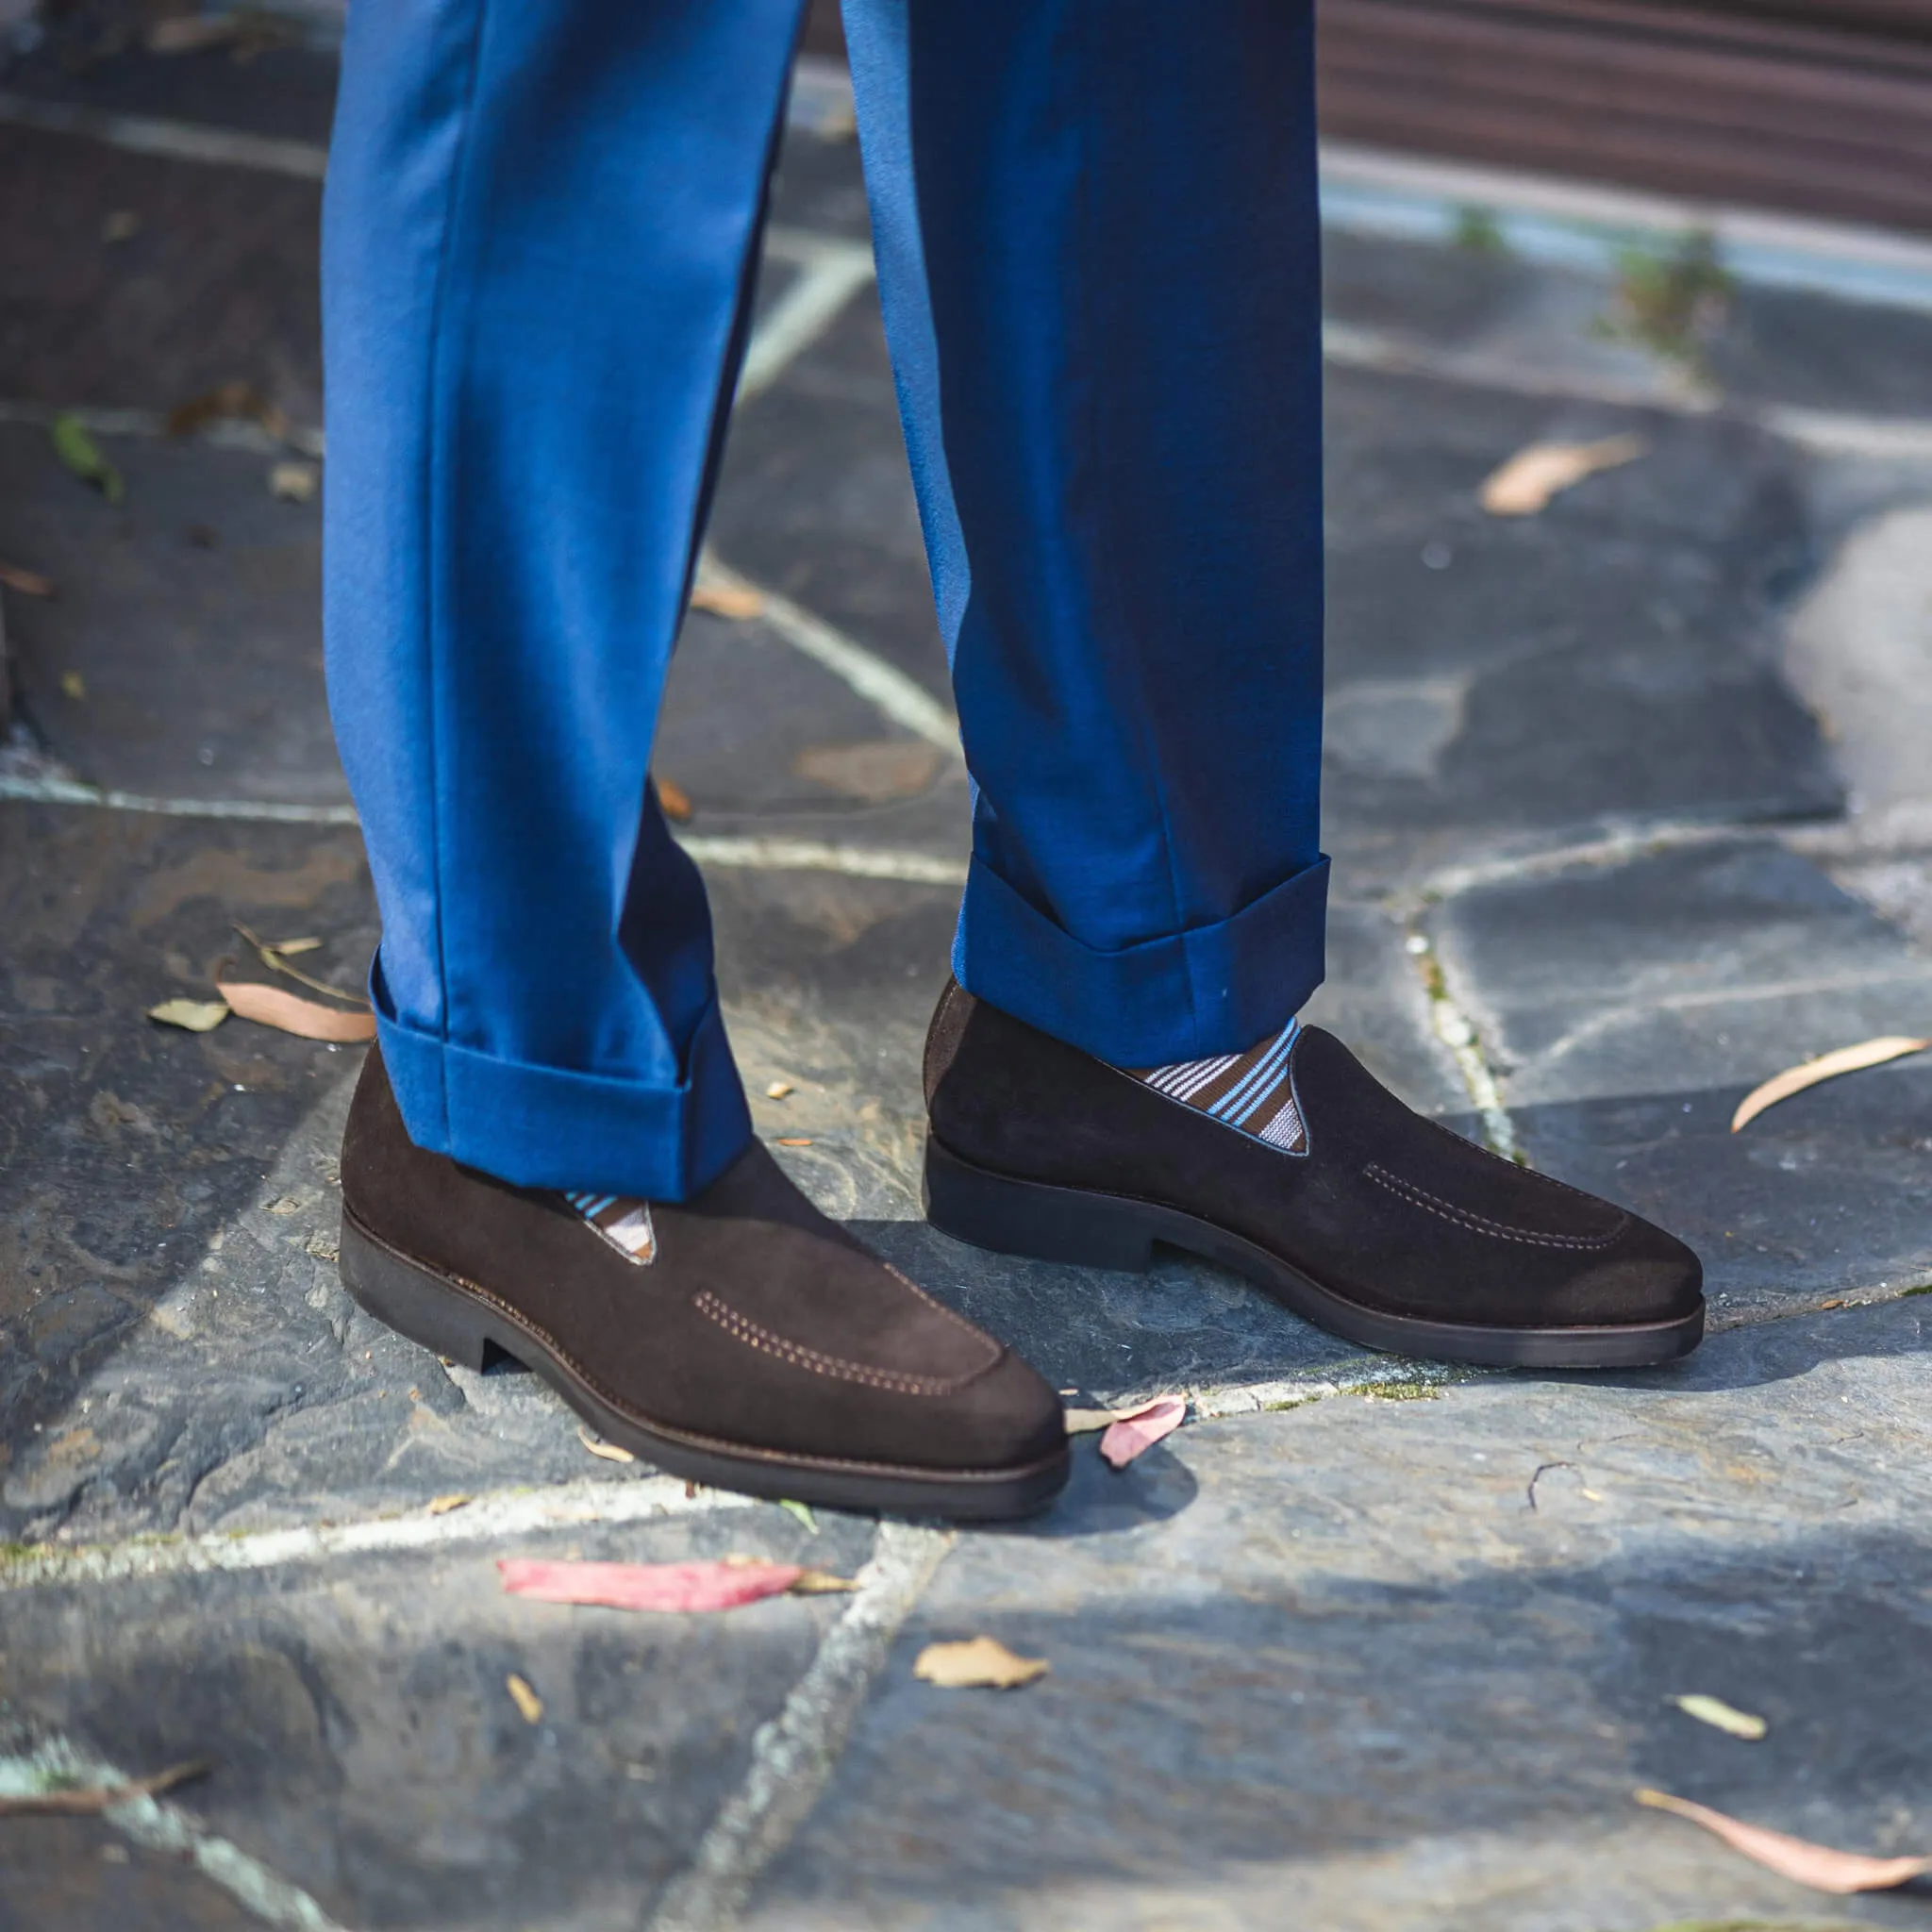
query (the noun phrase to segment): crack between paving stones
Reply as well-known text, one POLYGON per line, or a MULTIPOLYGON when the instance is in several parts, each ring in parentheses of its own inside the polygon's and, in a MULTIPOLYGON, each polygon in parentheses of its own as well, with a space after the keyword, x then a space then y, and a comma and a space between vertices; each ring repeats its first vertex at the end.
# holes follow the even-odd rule
POLYGON ((114 1542, 69 1547, 36 1545, 0 1546, 0 1598, 14 1591, 80 1584, 103 1584, 171 1574, 244 1572, 369 1553, 408 1551, 531 1534, 551 1528, 617 1524, 757 1506, 753 1498, 700 1488, 693 1496, 681 1479, 652 1475, 627 1479, 584 1478, 544 1488, 516 1488, 480 1493, 459 1509, 430 1517, 421 1509, 340 1523, 251 1531, 143 1535, 114 1542))
MULTIPOLYGON (((122 1836, 144 1849, 189 1862, 263 1924, 295 1932, 349 1932, 313 1898, 227 1840, 206 1830, 194 1818, 164 1800, 143 1796, 102 1811, 102 1820, 122 1836)), ((127 1773, 57 1735, 34 1740, 17 1733, 0 1736, 0 1793, 28 1795, 66 1789, 111 1788, 130 1782, 127 1773)))
POLYGON ((1427 1003, 1435 1037, 1448 1052, 1481 1122, 1485 1142, 1492 1153, 1520 1165, 1530 1165, 1518 1141, 1515 1128, 1483 1049, 1480 1035, 1451 987, 1444 968, 1427 936, 1411 926, 1407 938, 1405 952, 1416 969, 1427 1003))
POLYGON ((668 1885, 643 1924, 643 1932, 717 1932, 736 1922, 758 1878, 802 1826, 827 1785, 901 1628, 957 1539, 957 1532, 887 1521, 880 1524, 872 1559, 859 1574, 859 1587, 775 1717, 755 1733, 746 1778, 717 1812, 686 1870, 668 1885))

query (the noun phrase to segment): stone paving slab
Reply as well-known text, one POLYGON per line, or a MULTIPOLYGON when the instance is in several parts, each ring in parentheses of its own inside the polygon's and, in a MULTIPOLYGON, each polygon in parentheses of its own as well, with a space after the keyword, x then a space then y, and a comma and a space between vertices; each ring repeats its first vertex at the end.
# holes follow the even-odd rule
POLYGON ((853 299, 830 330, 791 364, 783 379, 735 415, 708 533, 712 545, 736 569, 808 607, 949 702, 950 691, 875 294, 853 299))
POLYGON ((1793 1097, 1732 1136, 1728 1119, 1744 1093, 1784 1066, 1884 1033, 1932 1037, 1932 960, 1807 859, 1768 842, 1714 841, 1634 860, 1495 884, 1457 897, 1429 917, 1440 958, 1474 1021, 1526 1152, 1538 1166, 1616 1198, 1680 1231, 1705 1257, 1719 1317, 1760 1316, 1850 1291, 1891 1291, 1932 1278, 1932 1223, 1926 1219, 1925 1162, 1932 1071, 1915 1060, 1793 1097))
POLYGON ((963 766, 958 757, 881 716, 875 706, 822 665, 805 657, 763 618, 734 622, 694 611, 686 621, 673 665, 653 758, 656 772, 675 777, 697 812, 692 830, 793 830, 952 854, 964 864, 969 813, 963 766), (937 808, 908 811, 908 803, 927 800, 937 808))
POLYGON ((228 381, 252 380, 299 422, 320 421, 319 183, 126 151, 78 136, 0 125, 0 173, 8 182, 8 221, 0 232, 0 343, 9 401, 167 408, 228 381), (135 215, 139 229, 125 242, 104 238, 107 214, 135 215))
POLYGON ((1724 1335, 1677 1372, 1591 1379, 1490 1376, 1402 1404, 1349 1398, 1184 1431, 1118 1476, 1086 1444, 1072 1499, 1034 1531, 963 1541, 908 1624, 825 1801, 768 1877, 749 1924, 775 1927, 1253 1926, 1627 1932, 1688 1919, 1917 1924, 1923 1900, 1818 1901, 1628 1797, 1648 1783, 1835 1843, 1904 1851, 1927 1841, 1924 1688, 1903 1663, 1925 1640, 1928 1374, 1924 1305, 1909 1301, 1724 1335), (920 1645, 985 1631, 1054 1669, 1023 1693, 941 1693, 911 1679, 920 1645), (1770 1720, 1768 1739, 1747 1745, 1691 1722, 1664 1701, 1689 1690, 1714 1693, 1770 1720))
POLYGON ((1790 453, 1745 425, 1509 396, 1424 379, 1340 371, 1329 377, 1329 690, 1324 824, 1352 891, 1498 847, 1577 837, 1607 822, 1799 818, 1837 811, 1842 797, 1813 723, 1778 675, 1769 622, 1774 595, 1807 559, 1809 534, 1790 453), (1568 491, 1535 519, 1491 518, 1474 501, 1479 483, 1518 447, 1634 430, 1650 440, 1649 455, 1568 491))
POLYGON ((84 780, 147 795, 344 806, 348 798, 330 732, 324 691, 320 612, 320 504, 278 500, 268 486, 272 465, 291 456, 139 437, 100 437, 97 443, 125 476, 126 499, 116 507, 61 468, 40 425, 0 425, 0 558, 55 579, 53 599, 9 599, 7 625, 18 666, 19 695, 51 752, 84 780))
POLYGON ((839 1595, 773 1599, 724 1616, 678 1617, 542 1604, 504 1595, 494 1563, 505 1555, 661 1562, 749 1554, 851 1575, 868 1560, 873 1525, 827 1515, 813 1534, 775 1508, 734 1508, 358 1558, 353 1567, 312 1563, 10 1590, 2 1566, 8 1695, 17 1718, 54 1734, 78 1733, 113 1764, 146 1767, 206 1757, 213 1774, 170 1800, 200 1829, 228 1840, 352 1927, 426 1926, 630 1928, 743 1776, 754 1731, 781 1706, 846 1601, 839 1595), (505 1685, 514 1671, 542 1700, 541 1722, 525 1722, 505 1685))
POLYGON ((64 1932, 176 1932, 191 1925, 197 1932, 253 1932, 261 1921, 230 1893, 175 1857, 128 1845, 111 1826, 97 1819, 20 1819, 0 1822, 0 1924, 9 1927, 58 1926, 64 1932))
MULTIPOLYGON (((217 964, 245 951, 228 923, 240 918, 274 939, 312 932, 331 941, 309 964, 352 981, 375 936, 360 841, 350 831, 192 821, 9 803, 0 830, 0 1144, 8 1208, 0 1219, 0 1312, 8 1344, 0 1354, 0 1455, 19 1456, 39 1424, 66 1410, 118 1346, 223 1238, 347 1056, 236 1022, 201 1037, 154 1025, 144 1009, 169 995, 208 996, 217 964)), ((195 1413, 191 1387, 168 1399, 195 1413)), ((219 1431, 227 1419, 200 1411, 202 1425, 219 1431)), ((56 1506, 35 1500, 19 1506, 32 1513, 56 1506)))

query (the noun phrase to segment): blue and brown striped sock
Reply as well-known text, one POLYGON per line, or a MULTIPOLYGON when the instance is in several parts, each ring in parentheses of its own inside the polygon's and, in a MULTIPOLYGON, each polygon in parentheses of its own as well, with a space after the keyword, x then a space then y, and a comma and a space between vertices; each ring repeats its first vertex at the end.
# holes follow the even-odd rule
POLYGON ((1127 1070, 1150 1088, 1285 1152, 1299 1152, 1306 1146, 1306 1131, 1294 1099, 1290 1073, 1291 1054, 1301 1026, 1298 1019, 1291 1018, 1284 1028, 1243 1052, 1141 1070, 1127 1070))

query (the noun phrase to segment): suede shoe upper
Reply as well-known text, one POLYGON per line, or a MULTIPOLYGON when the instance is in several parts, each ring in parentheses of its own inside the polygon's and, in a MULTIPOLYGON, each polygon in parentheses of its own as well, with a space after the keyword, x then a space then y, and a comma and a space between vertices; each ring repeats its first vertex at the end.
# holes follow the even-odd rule
POLYGON ((352 1106, 341 1166, 345 1212, 363 1233, 502 1315, 586 1389, 641 1424, 738 1453, 939 1471, 982 1471, 1028 1465, 1064 1451, 1059 1399, 1024 1359, 929 1297, 810 1206, 758 1142, 691 1204, 652 1206, 657 1256, 646 1265, 625 1258, 554 1194, 508 1186, 410 1143, 378 1054, 372 1050, 352 1106))
POLYGON ((1496 1157, 1413 1111, 1380 1085, 1336 1038, 1304 1026, 1290 1061, 1294 1095, 1307 1135, 1305 1151, 1287 1153, 1241 1132, 952 987, 942 1000, 926 1044, 925 1088, 934 1136, 951 1155, 1002 1176, 1152 1202, 1209 1222, 1264 1248, 1351 1302, 1388 1314, 1455 1324, 1555 1327, 1675 1322, 1701 1307, 1701 1264, 1688 1246, 1637 1215, 1496 1157))

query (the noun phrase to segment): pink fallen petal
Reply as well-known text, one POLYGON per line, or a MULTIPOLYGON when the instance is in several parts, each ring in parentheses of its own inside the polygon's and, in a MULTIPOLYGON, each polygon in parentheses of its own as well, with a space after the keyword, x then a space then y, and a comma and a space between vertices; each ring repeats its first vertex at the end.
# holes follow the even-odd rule
POLYGON ((1116 1469, 1121 1469, 1176 1429, 1185 1418, 1187 1404, 1182 1397, 1161 1397, 1109 1425, 1102 1436, 1099 1447, 1103 1457, 1116 1469))
POLYGON ((506 1592, 555 1603, 670 1612, 715 1611, 738 1607, 790 1591, 804 1573, 801 1565, 760 1562, 695 1561, 657 1564, 637 1564, 511 1558, 497 1562, 506 1592))
POLYGON ((1787 1878, 1819 1890, 1840 1895, 1895 1888, 1932 1870, 1932 1858, 1918 1857, 1882 1858, 1840 1851, 1739 1821, 1713 1809, 1656 1790, 1641 1789, 1633 1794, 1638 1803, 1667 1811, 1705 1827, 1736 1850, 1787 1878))

